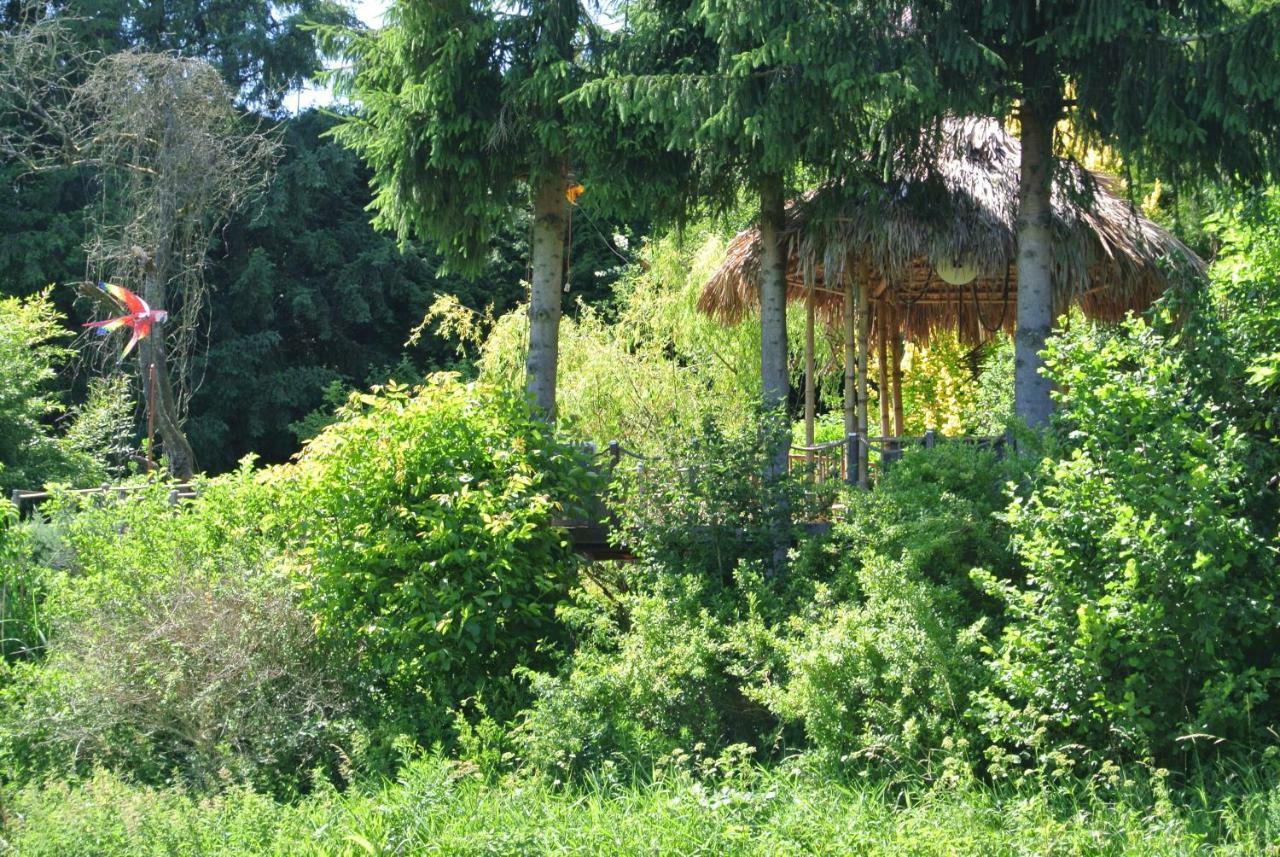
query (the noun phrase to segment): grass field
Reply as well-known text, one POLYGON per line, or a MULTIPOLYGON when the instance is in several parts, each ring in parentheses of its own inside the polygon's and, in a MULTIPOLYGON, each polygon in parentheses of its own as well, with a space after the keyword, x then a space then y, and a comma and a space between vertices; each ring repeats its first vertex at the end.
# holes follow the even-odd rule
POLYGON ((195 797, 174 789, 147 789, 102 773, 78 785, 54 784, 10 793, 6 798, 3 852, 28 855, 459 854, 643 854, 1076 855, 1280 855, 1280 789, 1274 776, 1245 771, 1211 792, 1203 788, 1166 789, 1160 780, 1147 777, 1098 788, 891 786, 841 783, 809 774, 750 773, 707 784, 684 774, 668 774, 647 785, 564 788, 534 784, 485 785, 459 765, 428 758, 409 765, 398 782, 376 789, 352 789, 341 795, 328 787, 291 805, 239 788, 215 797, 195 797))

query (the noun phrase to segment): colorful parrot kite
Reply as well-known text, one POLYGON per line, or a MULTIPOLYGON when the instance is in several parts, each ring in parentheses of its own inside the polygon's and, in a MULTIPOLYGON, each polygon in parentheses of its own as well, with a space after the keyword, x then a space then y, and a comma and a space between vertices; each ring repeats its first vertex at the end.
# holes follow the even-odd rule
POLYGON ((99 334, 104 335, 121 328, 129 328, 132 332, 132 336, 120 357, 119 362, 124 360, 140 340, 150 335, 154 324, 162 324, 167 320, 168 312, 159 308, 154 310, 142 298, 124 287, 99 281, 98 288, 112 297, 127 309, 128 314, 107 320, 85 323, 84 328, 96 328, 99 334))

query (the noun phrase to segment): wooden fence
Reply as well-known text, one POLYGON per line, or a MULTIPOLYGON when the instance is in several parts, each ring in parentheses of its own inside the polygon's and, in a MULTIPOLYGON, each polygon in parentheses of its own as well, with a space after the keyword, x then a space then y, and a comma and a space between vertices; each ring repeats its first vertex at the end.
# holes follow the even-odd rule
MULTIPOLYGON (((58 491, 14 489, 11 494, 12 503, 20 510, 32 507, 51 498, 57 494, 87 496, 100 495, 104 497, 114 495, 120 499, 126 498, 129 494, 154 488, 154 484, 149 484, 126 486, 114 486, 104 484, 98 487, 82 489, 69 489, 58 491)), ((176 505, 179 500, 193 498, 198 495, 195 486, 189 483, 178 483, 170 486, 168 497, 170 505, 176 505)))

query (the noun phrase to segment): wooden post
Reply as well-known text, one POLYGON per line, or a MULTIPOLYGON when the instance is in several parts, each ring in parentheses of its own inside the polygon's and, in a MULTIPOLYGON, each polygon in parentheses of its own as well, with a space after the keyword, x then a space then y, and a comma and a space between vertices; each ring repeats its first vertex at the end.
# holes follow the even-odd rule
POLYGON ((899 437, 903 437, 905 433, 902 394, 902 377, 903 339, 896 307, 893 312, 894 324, 894 331, 892 339, 892 391, 895 433, 899 437))
POLYGON ((858 477, 859 485, 865 488, 869 485, 867 434, 868 420, 867 371, 868 362, 870 329, 869 318, 869 266, 864 262, 859 266, 858 299, 858 369, 857 392, 858 403, 857 412, 858 433, 863 440, 858 462, 858 477))
MULTIPOLYGON (((844 428, 846 436, 850 436, 856 432, 855 351, 855 301, 853 280, 847 264, 843 273, 844 297, 843 327, 844 363, 844 428)), ((849 474, 850 480, 855 477, 852 469, 849 474)))
MULTIPOLYGON (((805 446, 813 447, 815 437, 816 393, 815 364, 815 286, 811 283, 806 293, 805 365, 805 446)), ((813 470, 814 454, 811 450, 806 456, 809 469, 813 470)))
POLYGON ((155 469, 155 454, 154 450, 155 428, 155 391, 157 380, 156 366, 154 362, 150 362, 149 367, 147 390, 148 437, 147 454, 147 469, 149 473, 155 469))
POLYGON ((878 394, 880 418, 880 431, 882 439, 890 436, 891 432, 889 411, 890 399, 890 392, 888 380, 888 368, 889 354, 887 340, 887 330, 891 321, 888 311, 888 303, 883 301, 878 304, 876 322, 878 345, 878 394))

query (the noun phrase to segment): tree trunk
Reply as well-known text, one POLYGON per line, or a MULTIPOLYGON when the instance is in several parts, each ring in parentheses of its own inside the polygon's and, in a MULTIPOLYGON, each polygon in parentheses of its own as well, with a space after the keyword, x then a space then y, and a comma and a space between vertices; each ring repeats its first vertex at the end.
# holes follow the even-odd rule
POLYGON ((1044 361, 1041 355, 1052 327, 1054 296, 1051 268, 1052 238, 1051 180, 1056 99, 1045 90, 1043 82, 1052 77, 1042 69, 1042 58, 1029 52, 1024 61, 1023 103, 1020 114, 1021 132, 1021 160, 1017 227, 1018 275, 1015 351, 1015 413, 1030 426, 1039 427, 1048 423, 1052 408, 1050 380, 1043 373, 1044 361))
POLYGON ((556 411, 556 381, 558 358, 558 335, 561 312, 565 240, 568 220, 567 181, 564 171, 543 177, 534 187, 531 259, 531 294, 529 308, 529 337, 526 361, 526 388, 535 406, 548 421, 554 422, 556 411))
MULTIPOLYGON (((786 293, 786 251, 784 246, 785 206, 782 180, 775 175, 762 180, 760 194, 761 267, 760 272, 761 342, 761 370, 764 407, 769 410, 785 408, 789 387, 787 364, 786 293)), ((786 471, 788 447, 784 437, 772 440, 776 447, 771 454, 773 472, 779 474, 786 471)))
MULTIPOLYGON (((140 342, 138 347, 142 385, 149 417, 154 419, 171 475, 176 479, 185 481, 192 477, 195 468, 194 453, 181 425, 176 398, 168 372, 163 325, 153 327, 152 334, 140 342), (150 383, 151 365, 155 366, 156 389, 152 392, 150 383)), ((163 260, 157 260, 160 269, 146 273, 144 280, 143 297, 152 308, 167 309, 167 298, 163 260)))
MULTIPOLYGON (((764 477, 766 484, 775 484, 786 476, 790 443, 790 430, 785 411, 789 387, 789 374, 787 368, 786 289, 786 249, 784 245, 785 211, 784 188, 780 177, 768 175, 760 184, 761 267, 760 272, 761 346, 762 395, 764 408, 772 413, 766 425, 765 445, 767 462, 764 477)), ((769 511, 772 547, 772 575, 777 576, 785 571, 789 544, 791 513, 784 493, 774 488, 769 511)))

